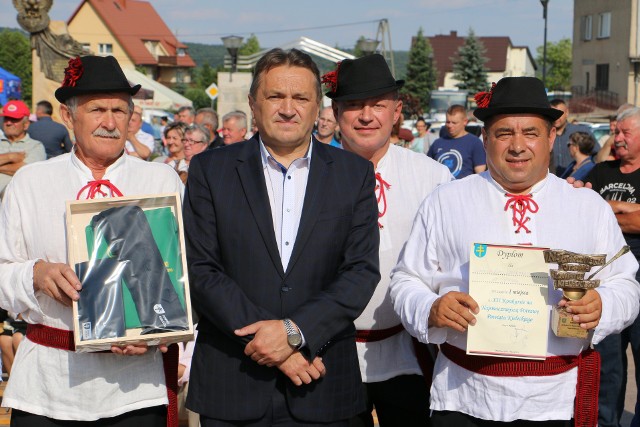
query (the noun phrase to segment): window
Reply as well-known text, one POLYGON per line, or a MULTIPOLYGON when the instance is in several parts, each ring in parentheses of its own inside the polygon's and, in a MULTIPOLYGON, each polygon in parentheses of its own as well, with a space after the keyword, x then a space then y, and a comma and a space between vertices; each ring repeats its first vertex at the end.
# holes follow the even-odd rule
POLYGON ((177 55, 183 57, 181 56, 186 56, 186 49, 184 48, 178 48, 177 51, 177 55))
POLYGON ((113 53, 112 46, 112 44, 110 43, 100 43, 99 46, 99 54, 104 55, 108 55, 113 53))
POLYGON ((608 91, 609 89, 608 82, 609 84, 609 64, 596 64, 596 85, 595 89, 598 91, 608 91))
POLYGON ((598 15, 598 38, 606 38, 610 37, 611 29, 611 12, 606 12, 598 15))
POLYGON ((82 49, 85 53, 89 54, 91 50, 90 48, 90 44, 88 43, 83 43, 82 45, 82 49))
POLYGON ((588 41, 592 39, 592 17, 591 15, 587 15, 582 17, 581 22, 581 28, 582 38, 584 41, 588 41))

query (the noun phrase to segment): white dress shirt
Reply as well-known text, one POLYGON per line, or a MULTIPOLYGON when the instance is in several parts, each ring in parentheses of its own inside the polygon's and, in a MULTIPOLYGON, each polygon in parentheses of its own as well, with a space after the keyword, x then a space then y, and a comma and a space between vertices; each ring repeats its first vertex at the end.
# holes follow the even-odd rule
POLYGON ((267 190, 272 216, 275 235, 284 272, 286 272, 296 239, 305 196, 309 172, 313 144, 311 143, 305 156, 293 161, 287 169, 273 158, 260 139, 260 149, 267 190))
MULTIPOLYGON (((155 141, 153 135, 143 131, 141 129, 135 134, 135 138, 149 149, 152 154, 155 149, 155 141)), ((136 151, 132 143, 127 140, 125 146, 125 150, 129 153, 135 153, 136 151)))
MULTIPOLYGON (((424 198, 437 186, 453 179, 447 167, 422 154, 392 144, 378 163, 376 171, 391 188, 385 190, 385 197, 379 201, 379 212, 387 212, 378 220, 382 227, 380 231, 380 247, 379 251, 381 280, 365 310, 355 322, 357 330, 377 330, 390 328, 400 324, 400 319, 394 310, 388 292, 391 269, 396 265, 401 248, 409 236, 414 218, 424 198)), ((411 337, 405 330, 393 336, 380 341, 357 343, 361 374, 364 382, 380 382, 400 375, 413 374, 422 374, 414 353, 411 337)))
MULTIPOLYGON (((33 282, 33 266, 38 259, 48 262, 67 263, 67 239, 65 221, 65 202, 76 199, 78 191, 90 181, 94 180, 90 171, 75 155, 75 150, 44 162, 25 166, 18 171, 8 185, 0 211, 0 306, 22 315, 27 322, 73 331, 72 310, 39 291, 35 293, 33 282)), ((160 350, 152 347, 145 355, 128 357, 112 354, 76 353, 35 344, 24 338, 17 352, 11 374, 11 378, 4 394, 3 405, 31 413, 58 419, 88 421, 115 416, 141 408, 168 404, 160 350)), ((183 192, 183 186, 175 172, 166 165, 147 162, 124 154, 107 169, 103 179, 109 180, 126 196, 178 192, 183 192)))
MULTIPOLYGON (((516 233, 511 210, 505 210, 506 193, 491 177, 489 171, 438 187, 426 200, 417 216, 409 239, 392 274, 390 293, 394 306, 406 328, 423 342, 440 343, 447 342, 462 349, 466 349, 466 333, 459 333, 448 328, 427 328, 431 306, 437 298, 451 291, 468 292, 468 275, 471 244, 475 242, 512 245, 525 244, 584 253, 605 253, 611 258, 625 243, 610 206, 589 188, 577 189, 551 174, 535 185, 531 193, 539 208, 537 213, 526 213, 530 219, 525 225, 532 231, 516 233)), ((475 374, 453 363, 440 353, 436 363, 431 391, 431 409, 462 412, 481 419, 507 422, 519 419, 538 421, 570 419, 573 415, 577 368, 555 376, 497 377, 475 374)), ((638 265, 632 254, 626 254, 595 276, 602 281, 597 293, 601 296, 603 312, 598 326, 588 339, 557 338, 549 328, 547 355, 575 355, 609 335, 620 331, 634 320, 638 313, 640 287, 634 278, 638 265)), ((561 298, 561 292, 549 286, 549 311, 561 298)))

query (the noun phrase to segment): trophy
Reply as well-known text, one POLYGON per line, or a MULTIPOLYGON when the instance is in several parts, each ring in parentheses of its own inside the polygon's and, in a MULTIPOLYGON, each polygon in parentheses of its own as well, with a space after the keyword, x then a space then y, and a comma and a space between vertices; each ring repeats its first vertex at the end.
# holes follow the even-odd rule
MULTIPOLYGON (((589 289, 594 289, 600 285, 600 280, 592 280, 595 275, 605 267, 630 250, 630 246, 625 246, 606 263, 606 254, 591 255, 587 254, 580 254, 563 250, 544 250, 545 262, 558 264, 558 270, 550 270, 553 281, 554 289, 562 289, 563 295, 567 300, 578 300, 584 296, 589 289), (585 274, 596 266, 600 267, 585 279, 585 274)), ((552 311, 552 329, 556 336, 561 337, 586 338, 588 334, 587 330, 580 328, 579 324, 572 321, 573 314, 567 313, 564 307, 555 306, 552 311)))

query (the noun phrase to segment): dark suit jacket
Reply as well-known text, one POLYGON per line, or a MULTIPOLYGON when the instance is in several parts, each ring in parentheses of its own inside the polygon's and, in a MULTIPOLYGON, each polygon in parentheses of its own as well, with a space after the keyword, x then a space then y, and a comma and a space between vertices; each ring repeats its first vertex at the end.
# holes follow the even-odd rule
POLYGON ((379 236, 372 164, 354 154, 327 146, 314 139, 308 182, 298 233, 287 271, 283 271, 275 236, 257 137, 247 141, 201 153, 191 161, 184 203, 184 217, 192 301, 200 316, 199 333, 191 370, 188 408, 211 417, 230 420, 256 419, 262 417, 270 404, 278 375, 286 384, 287 402, 293 415, 302 420, 325 422, 348 418, 364 410, 360 373, 354 338, 355 330, 353 321, 366 306, 380 278, 378 254, 379 236), (249 339, 236 337, 232 331, 257 321, 291 318, 305 335, 306 347, 301 351, 309 358, 321 354, 328 373, 325 377, 308 385, 297 387, 277 369, 259 365, 242 353, 249 339))

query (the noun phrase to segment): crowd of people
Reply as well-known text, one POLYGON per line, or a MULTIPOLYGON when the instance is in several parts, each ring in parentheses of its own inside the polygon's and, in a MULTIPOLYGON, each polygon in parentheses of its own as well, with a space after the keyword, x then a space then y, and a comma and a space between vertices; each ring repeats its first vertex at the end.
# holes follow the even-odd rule
MULTIPOLYGON (((0 300, 6 327, 0 338, 3 364, 10 377, 2 405, 12 408, 11 426, 178 426, 170 390, 178 391, 180 412, 189 426, 374 426, 374 412, 379 426, 619 426, 624 404, 628 345, 640 364, 639 306, 640 210, 635 192, 640 186, 640 109, 626 104, 611 121, 611 135, 598 142, 587 127, 570 123, 567 103, 548 99, 541 81, 532 77, 507 77, 477 96, 473 118, 483 123, 480 136, 468 131, 469 114, 463 105, 451 106, 438 136, 428 130, 432 124, 421 118, 415 121, 416 134, 402 127, 401 81, 394 78, 381 54, 345 61, 322 77, 314 61, 303 51, 272 49, 257 62, 248 98, 252 121, 240 110, 226 113, 219 122, 215 109, 183 107, 162 127, 159 142, 144 128, 143 111, 132 102, 140 86, 131 86, 115 58, 87 56, 71 60, 61 87, 55 92, 64 126, 52 120, 53 106, 47 101, 38 102, 33 122, 27 104, 12 100, 4 106, 0 153, 0 300), (95 186, 94 197, 175 192, 182 194, 187 265, 198 334, 196 340, 177 346, 128 344, 98 354, 73 352, 73 302, 81 299, 82 284, 68 263, 64 202, 78 198, 87 185, 95 186), (478 242, 525 247, 558 248, 578 253, 614 255, 625 244, 632 250, 597 274, 600 285, 576 301, 564 298, 561 290, 548 289, 547 310, 561 306, 587 338, 559 338, 549 329, 544 361, 467 354, 467 334, 483 308, 469 292, 471 246, 478 242), (174 385, 162 360, 179 378, 174 385), (325 94, 331 105, 321 106, 325 94)), ((635 425, 640 425, 640 405, 636 405, 635 425)))

